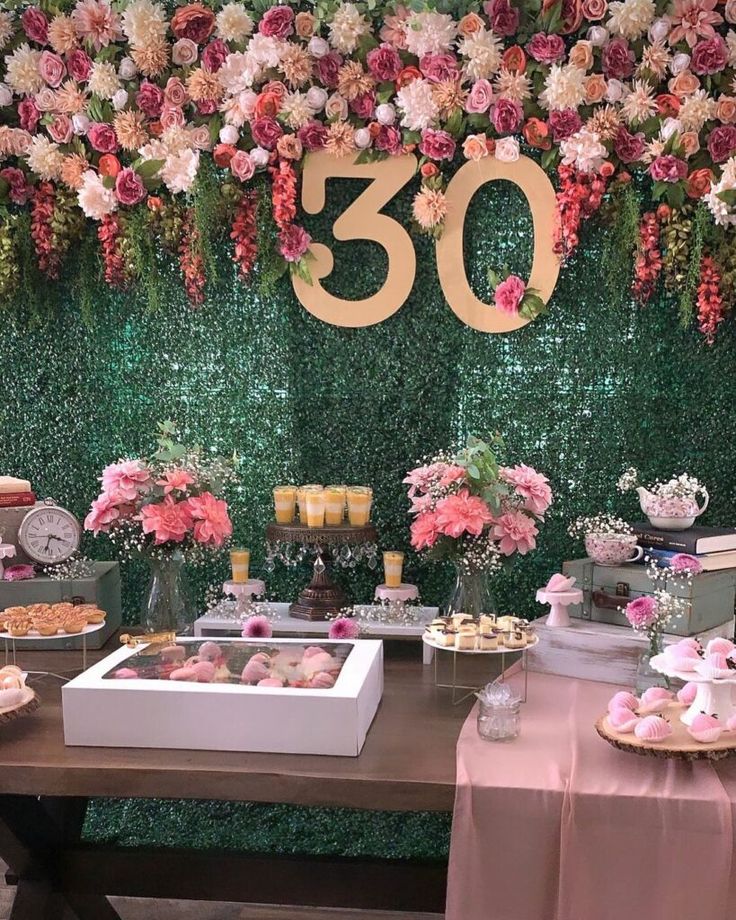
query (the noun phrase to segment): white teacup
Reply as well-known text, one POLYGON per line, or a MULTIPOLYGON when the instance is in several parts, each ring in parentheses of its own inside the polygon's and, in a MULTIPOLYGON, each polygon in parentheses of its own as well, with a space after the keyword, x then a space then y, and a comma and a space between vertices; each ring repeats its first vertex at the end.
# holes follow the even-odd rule
POLYGON ((644 551, 637 543, 636 535, 622 534, 593 533, 585 535, 585 548, 588 555, 594 562, 604 565, 614 566, 637 561, 642 558, 644 551))

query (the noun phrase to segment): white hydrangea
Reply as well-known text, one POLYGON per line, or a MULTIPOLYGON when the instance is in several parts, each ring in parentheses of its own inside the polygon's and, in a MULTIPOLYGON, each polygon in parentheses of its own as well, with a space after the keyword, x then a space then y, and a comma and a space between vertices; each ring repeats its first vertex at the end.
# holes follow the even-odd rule
POLYGON ((396 101, 399 108, 403 113, 401 125, 413 131, 420 131, 430 126, 438 118, 439 110, 433 96, 431 84, 425 80, 415 79, 398 91, 396 101))
POLYGON ((189 191, 196 177, 199 164, 199 151, 194 151, 189 148, 167 158, 161 170, 160 175, 168 189, 175 194, 189 191))
POLYGON ((571 64, 560 66, 553 63, 545 81, 545 88, 540 95, 539 101, 541 106, 550 111, 560 110, 568 108, 576 109, 584 102, 585 94, 585 72, 571 64))
POLYGON ((457 25, 450 15, 429 11, 411 13, 407 21, 405 30, 406 44, 408 51, 420 58, 426 54, 437 54, 442 53, 450 49, 457 35, 457 25))
POLYGON ((720 181, 712 186, 710 191, 704 199, 717 224, 724 227, 736 226, 736 207, 730 205, 719 197, 720 193, 728 191, 736 192, 736 157, 732 157, 725 165, 720 181))
POLYGON ((240 3, 226 3, 216 17, 216 35, 224 41, 242 42, 252 33, 254 25, 251 17, 240 3))
POLYGON ((58 179, 64 159, 58 144, 52 142, 46 137, 40 134, 33 137, 26 155, 29 168, 42 179, 49 181, 58 179))
POLYGON ((330 42, 335 49, 343 54, 351 54, 357 48, 360 38, 369 31, 369 23, 353 3, 343 3, 338 8, 329 26, 329 36, 330 42))
POLYGON ((111 213, 117 208, 117 201, 113 189, 106 188, 100 176, 92 170, 87 170, 82 176, 82 184, 78 192, 78 204, 86 216, 95 220, 99 220, 111 213))
POLYGON ((458 49, 461 56, 467 60, 462 70, 473 80, 491 78, 500 68, 502 57, 502 44, 500 40, 491 30, 480 30, 468 36, 462 41, 458 49))
POLYGON ((122 30, 132 46, 136 48, 144 48, 163 39, 166 33, 168 25, 165 11, 162 5, 151 0, 132 0, 125 9, 121 17, 122 30))
POLYGON ((88 82, 88 90, 102 99, 112 99, 122 86, 115 65, 108 62, 95 62, 92 67, 88 82))
POLYGON ((39 72, 39 67, 41 56, 41 51, 31 49, 27 43, 22 43, 9 55, 5 57, 6 72, 5 81, 18 95, 31 95, 39 92, 45 83, 39 72))
POLYGON ((275 68, 279 65, 283 51, 288 47, 287 43, 273 37, 269 37, 259 33, 250 38, 247 48, 248 55, 252 58, 252 61, 264 68, 275 68))
POLYGON ((656 5, 654 0, 616 0, 609 5, 610 16, 606 26, 613 35, 620 35, 630 40, 635 40, 647 32, 656 15, 656 5))

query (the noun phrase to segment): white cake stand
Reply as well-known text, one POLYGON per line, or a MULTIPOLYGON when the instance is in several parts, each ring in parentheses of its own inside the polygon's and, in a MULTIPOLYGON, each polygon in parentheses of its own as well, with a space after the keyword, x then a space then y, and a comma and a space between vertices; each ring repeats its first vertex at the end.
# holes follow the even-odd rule
MULTIPOLYGON (((87 669, 87 636, 91 633, 97 632, 105 626, 105 622, 97 624, 87 624, 81 632, 69 633, 58 632, 51 636, 41 636, 36 630, 29 630, 28 635, 15 637, 6 631, 0 631, 0 640, 4 640, 5 650, 5 664, 16 664, 16 644, 31 641, 35 643, 46 642, 62 639, 69 639, 82 636, 82 671, 87 669)), ((35 677, 51 676, 63 681, 71 679, 63 674, 57 674, 53 672, 36 671, 27 672, 35 677)), ((78 674, 80 669, 75 669, 67 673, 78 674)))
POLYGON ((709 714, 717 714, 719 719, 725 723, 731 716, 736 715, 736 705, 734 701, 734 686, 736 686, 736 671, 733 677, 725 678, 706 678, 694 672, 676 670, 670 666, 664 653, 650 659, 650 664, 653 669, 669 677, 696 684, 697 690, 694 701, 685 711, 680 718, 685 725, 690 726, 697 715, 702 712, 709 714))

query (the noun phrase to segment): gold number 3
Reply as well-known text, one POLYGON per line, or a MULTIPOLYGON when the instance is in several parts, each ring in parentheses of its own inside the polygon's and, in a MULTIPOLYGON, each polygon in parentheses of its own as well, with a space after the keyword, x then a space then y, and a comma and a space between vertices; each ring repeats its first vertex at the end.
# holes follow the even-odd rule
MULTIPOLYGON (((337 240, 367 239, 379 243, 388 254, 388 271, 385 283, 373 296, 360 300, 344 300, 328 293, 319 282, 333 271, 334 260, 330 248, 317 242, 310 247, 315 259, 310 265, 314 283, 310 285, 296 275, 291 276, 295 292, 305 309, 323 321, 337 326, 362 327, 382 322, 400 309, 412 289, 416 269, 416 254, 409 235, 395 220, 378 212, 416 173, 416 157, 408 155, 360 165, 347 158, 340 160, 322 151, 307 156, 302 181, 302 204, 307 213, 318 214, 325 206, 326 182, 328 178, 374 179, 372 183, 335 222, 333 232, 337 240)), ((479 331, 496 333, 512 331, 526 325, 530 321, 517 315, 503 314, 495 306, 485 304, 475 296, 468 282, 463 260, 463 237, 467 209, 473 196, 481 186, 490 181, 505 179, 519 186, 528 199, 534 223, 534 255, 528 286, 536 289, 545 303, 552 294, 559 274, 559 262, 553 250, 553 235, 556 205, 554 189, 544 171, 527 156, 507 164, 489 156, 477 163, 468 162, 459 169, 447 187, 448 212, 443 234, 436 244, 437 267, 442 289, 449 306, 461 321, 479 331)))

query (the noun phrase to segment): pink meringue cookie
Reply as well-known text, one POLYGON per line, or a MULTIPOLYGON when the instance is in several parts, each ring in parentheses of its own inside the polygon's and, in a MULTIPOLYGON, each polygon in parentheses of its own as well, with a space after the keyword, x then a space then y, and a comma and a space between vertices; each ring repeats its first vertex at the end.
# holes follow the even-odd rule
POLYGON ((665 648, 665 654, 669 657, 688 657, 694 660, 700 660, 699 652, 689 644, 683 644, 682 641, 674 644, 670 645, 665 648))
POLYGON ((131 668, 124 667, 117 669, 114 673, 114 678, 119 679, 134 679, 139 677, 138 671, 131 668))
POLYGON ((327 671, 332 670, 335 666, 335 661, 329 653, 323 651, 321 654, 312 656, 303 660, 302 665, 305 675, 309 676, 320 671, 327 671))
POLYGON ((246 664, 243 669, 241 676, 241 682, 250 683, 256 683, 269 677, 269 670, 265 663, 260 660, 256 660, 256 656, 253 656, 246 664))
POLYGON ((208 660, 201 660, 192 666, 196 674, 196 678, 197 682, 206 683, 212 682, 214 678, 216 669, 214 663, 208 660))
POLYGON ((609 713, 618 708, 624 708, 633 711, 639 708, 639 699, 631 693, 627 691, 618 691, 609 701, 607 709, 609 713))
POLYGON ((726 722, 726 729, 729 731, 736 731, 736 715, 732 715, 726 722))
POLYGON ((222 655, 222 648, 214 642, 210 641, 205 641, 200 647, 198 651, 198 656, 201 661, 209 661, 213 662, 222 655))
POLYGON ((696 715, 688 729, 690 735, 697 741, 701 743, 711 743, 718 740, 723 730, 723 725, 718 719, 711 715, 703 713, 696 715))
POLYGON ((696 696, 698 687, 697 683, 691 682, 687 682, 677 693, 677 698, 680 703, 688 706, 692 704, 696 696))
POLYGON ((173 671, 170 675, 169 679, 175 681, 197 682, 197 673, 193 667, 183 667, 173 671))
POLYGON ((641 720, 632 710, 624 707, 616 707, 608 713, 608 721, 611 727, 617 731, 623 733, 628 733, 633 732, 636 726, 641 720))
POLYGON ((185 657, 185 648, 182 646, 172 645, 161 649, 160 654, 161 660, 169 662, 182 661, 185 657))
POLYGON ((313 688, 322 689, 329 689, 335 686, 335 678, 330 674, 326 672, 318 672, 313 675, 310 681, 309 686, 313 688))
POLYGON ((573 587, 576 581, 576 577, 567 577, 561 573, 557 573, 552 575, 544 589, 545 592, 556 593, 570 591, 573 587))
POLYGON ((265 663, 269 663, 271 659, 267 653, 262 652, 258 652, 251 656, 250 661, 257 661, 265 663))
POLYGON ((258 681, 257 686, 262 687, 283 687, 284 685, 283 681, 277 678, 272 678, 268 677, 270 678, 265 678, 258 681))
POLYGON ((706 655, 721 654, 727 657, 731 655, 736 648, 733 642, 723 637, 710 639, 706 646, 706 655))
POLYGON ((639 711, 643 713, 653 713, 661 711, 670 702, 674 699, 674 694, 670 691, 664 688, 658 687, 651 687, 644 691, 640 699, 639 711))
POLYGON ((698 640, 693 637, 686 637, 681 639, 671 647, 689 648, 698 653, 702 651, 702 647, 698 640))
POLYGON ((648 715, 637 724, 634 730, 635 736, 641 740, 652 742, 658 742, 663 740, 673 733, 672 727, 666 720, 659 716, 655 715, 648 715))
POLYGON ((708 679, 725 679, 735 676, 733 671, 729 669, 726 656, 721 653, 713 653, 708 655, 700 662, 696 664, 695 671, 702 676, 708 679))

